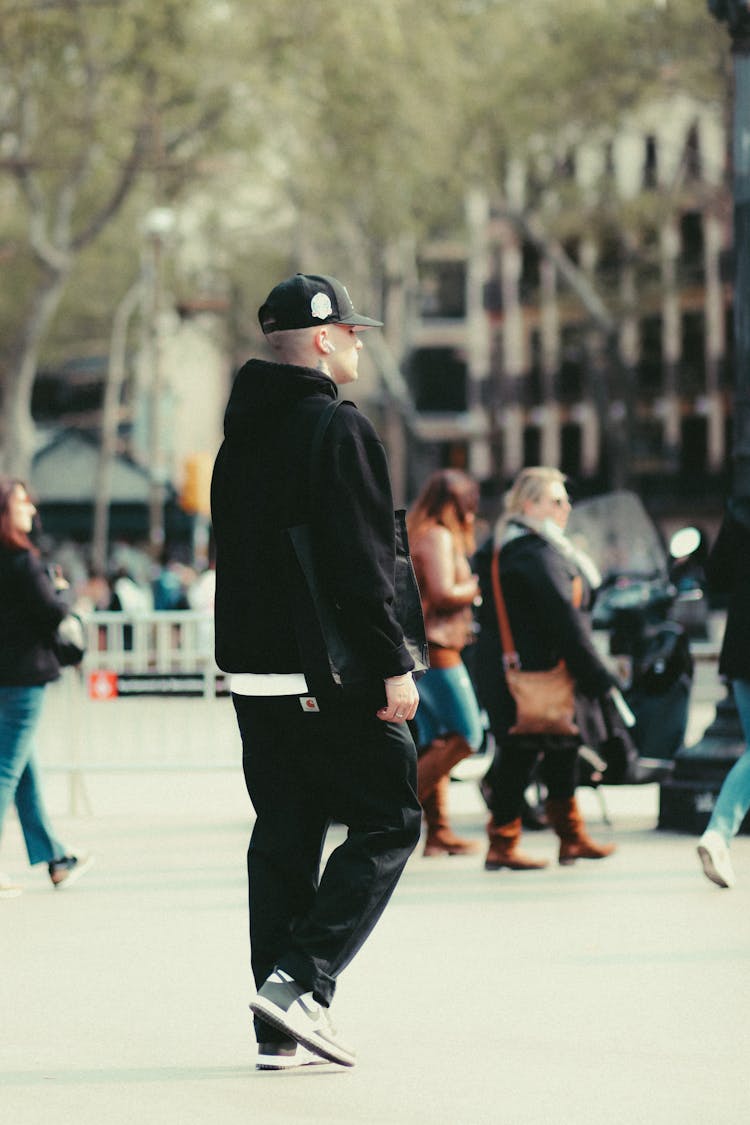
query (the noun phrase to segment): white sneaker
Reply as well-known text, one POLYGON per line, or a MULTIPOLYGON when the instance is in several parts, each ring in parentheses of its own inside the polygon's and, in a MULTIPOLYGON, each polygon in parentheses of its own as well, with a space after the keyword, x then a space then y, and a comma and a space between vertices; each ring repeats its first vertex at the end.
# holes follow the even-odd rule
POLYGON ((88 855, 77 856, 67 855, 48 863, 48 868, 50 877, 54 887, 58 889, 72 885, 94 865, 95 857, 88 855))
POLYGON ((697 852, 702 864, 704 873, 709 880, 723 888, 731 888, 735 882, 735 877, 727 844, 718 832, 711 830, 704 833, 699 842, 697 852))
POLYGON ((4 873, 0 873, 0 898, 11 898, 18 897, 22 892, 22 887, 18 884, 14 883, 12 879, 4 873))
POLYGON ((313 995, 284 971, 277 968, 260 988, 257 995, 250 1005, 252 1011, 325 1060, 347 1066, 354 1066, 356 1059, 355 1052, 342 1043, 330 1020, 327 1009, 314 1000, 313 995))

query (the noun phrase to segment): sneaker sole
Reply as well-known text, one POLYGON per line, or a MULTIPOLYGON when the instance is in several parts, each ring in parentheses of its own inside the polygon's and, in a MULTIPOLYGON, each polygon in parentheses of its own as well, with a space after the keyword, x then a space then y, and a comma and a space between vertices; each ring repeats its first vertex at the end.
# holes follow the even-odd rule
POLYGON ((258 995, 250 1004, 251 1010, 277 1028, 293 1038, 305 1048, 327 1061, 350 1067, 355 1065, 355 1058, 348 1052, 322 1040, 316 1040, 311 1034, 292 1025, 285 1017, 284 1013, 275 1005, 258 995))
POLYGON ((255 1069, 263 1071, 277 1071, 295 1069, 307 1066, 328 1064, 329 1060, 313 1054, 303 1047, 306 1056, 301 1060, 294 1056, 290 1056, 285 1059, 281 1059, 277 1056, 258 1056, 255 1069))
POLYGON ((704 873, 709 880, 720 887, 728 890, 732 885, 722 876, 721 876, 714 865, 712 857, 709 850, 704 845, 698 845, 697 852, 702 864, 704 873))

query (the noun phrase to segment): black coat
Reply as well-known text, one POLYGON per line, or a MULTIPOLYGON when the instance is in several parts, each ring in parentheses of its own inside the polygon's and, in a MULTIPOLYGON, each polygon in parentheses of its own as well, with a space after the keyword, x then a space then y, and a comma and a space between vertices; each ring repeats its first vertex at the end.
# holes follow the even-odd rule
POLYGON ((39 558, 29 550, 0 547, 0 686, 36 686, 55 680, 60 676, 60 667, 51 646, 54 633, 67 611, 65 601, 60 597, 39 558))
POLYGON ((320 414, 338 393, 333 381, 315 369, 251 360, 237 374, 225 415, 225 439, 216 460, 211 489, 212 517, 217 551, 215 615, 217 664, 226 672, 285 673, 304 671, 296 642, 290 587, 289 555, 284 528, 310 521, 312 528, 318 573, 341 608, 351 644, 359 650, 381 690, 384 678, 408 671, 414 666, 393 609, 395 544, 392 494, 384 448, 369 421, 349 402, 338 408, 327 432, 322 451, 322 511, 310 513, 308 484, 310 448, 320 414))
MULTIPOLYGON (((572 605, 573 578, 581 577, 577 567, 542 536, 529 531, 504 545, 500 554, 500 577, 511 629, 522 667, 529 671, 550 669, 562 658, 575 681, 577 693, 592 700, 604 695, 615 681, 597 653, 591 641, 585 609, 590 599, 590 590, 584 581, 584 599, 580 610, 572 605)), ((482 604, 479 610, 480 633, 475 655, 475 674, 478 693, 489 714, 495 736, 501 736, 515 720, 515 705, 507 688, 503 671, 502 652, 491 574, 493 543, 491 537, 475 555, 475 568, 480 581, 482 604)))
POLYGON ((750 681, 750 522, 740 513, 735 515, 730 505, 706 564, 706 574, 711 591, 728 596, 726 627, 719 662, 719 672, 731 679, 735 678, 750 681))

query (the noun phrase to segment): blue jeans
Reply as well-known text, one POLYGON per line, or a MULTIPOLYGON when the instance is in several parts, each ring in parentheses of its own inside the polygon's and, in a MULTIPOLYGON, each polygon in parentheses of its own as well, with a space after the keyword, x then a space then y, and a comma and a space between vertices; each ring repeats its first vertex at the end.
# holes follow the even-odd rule
POLYGON ((734 698, 747 745, 745 751, 725 777, 707 829, 718 832, 728 845, 737 832, 750 806, 750 682, 745 680, 732 680, 734 698))
POLYGON ((437 738, 449 734, 460 734, 475 751, 482 744, 483 732, 480 712, 471 680, 466 666, 462 663, 453 667, 429 669, 417 682, 420 701, 415 719, 420 748, 427 746, 437 738))
POLYGON ((15 800, 30 863, 50 862, 65 855, 65 849, 52 832, 43 804, 39 772, 35 757, 34 735, 43 702, 44 685, 28 687, 20 686, 0 686, 0 833, 8 806, 15 800))

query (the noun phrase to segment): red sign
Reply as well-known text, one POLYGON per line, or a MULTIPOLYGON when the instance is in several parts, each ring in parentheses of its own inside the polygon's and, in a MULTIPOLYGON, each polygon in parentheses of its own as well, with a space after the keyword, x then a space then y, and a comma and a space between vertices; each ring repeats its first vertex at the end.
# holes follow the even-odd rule
POLYGON ((118 697, 118 677, 116 672, 104 670, 98 670, 89 673, 88 684, 88 694, 91 699, 101 701, 110 700, 118 697))

